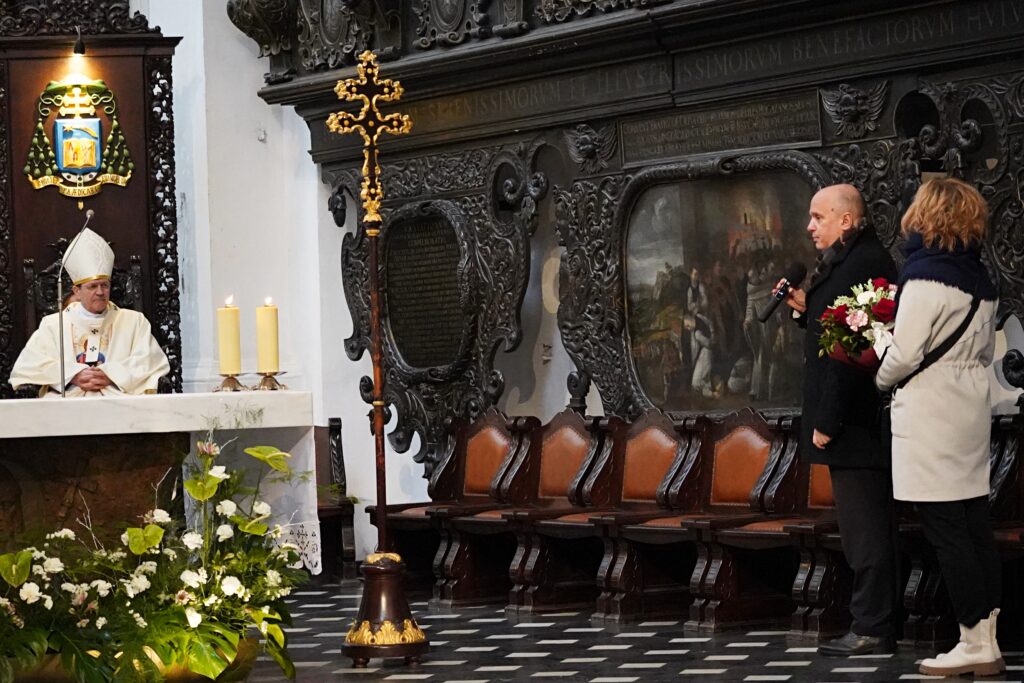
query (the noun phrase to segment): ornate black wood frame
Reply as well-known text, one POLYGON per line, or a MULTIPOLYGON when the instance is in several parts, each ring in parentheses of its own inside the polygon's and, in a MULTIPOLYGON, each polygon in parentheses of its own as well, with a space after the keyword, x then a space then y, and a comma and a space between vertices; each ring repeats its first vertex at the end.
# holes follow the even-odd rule
POLYGON ((640 385, 630 350, 627 320, 625 266, 628 223, 634 204, 644 191, 656 185, 684 180, 730 177, 739 174, 766 171, 788 171, 796 174, 816 190, 828 184, 828 174, 822 164, 806 153, 792 151, 737 156, 724 156, 647 168, 633 175, 613 176, 575 182, 568 190, 555 189, 559 240, 565 249, 560 265, 564 286, 558 311, 558 322, 564 346, 577 367, 597 385, 606 413, 632 418, 654 406, 640 385))
MULTIPOLYGON (((182 390, 179 285, 177 253, 177 229, 171 56, 154 55, 145 58, 146 109, 149 113, 146 147, 148 174, 151 258, 150 279, 143 285, 152 292, 154 305, 153 334, 169 358, 171 370, 162 386, 177 393, 182 390)), ((86 35, 141 34, 159 37, 159 28, 150 28, 144 15, 130 12, 128 0, 109 0, 99 3, 88 0, 23 0, 0 10, 0 37, 74 36, 78 27, 86 35)), ((6 129, 8 98, 8 68, 6 60, 0 60, 0 378, 7 378, 20 349, 13 348, 14 315, 13 282, 18 264, 14 263, 10 206, 12 187, 9 133, 6 129)), ((0 398, 9 398, 14 393, 4 380, 0 385, 0 398)))
MULTIPOLYGON (((454 228, 460 247, 459 281, 464 285, 463 310, 469 325, 458 361, 440 368, 411 368, 401 357, 384 315, 385 401, 399 411, 396 425, 388 438, 398 452, 408 451, 414 434, 420 434, 420 448, 413 459, 424 464, 428 478, 441 455, 445 432, 452 419, 472 419, 494 404, 504 389, 504 376, 492 366, 499 347, 512 352, 521 340, 520 308, 528 284, 530 268, 530 238, 537 224, 537 203, 548 190, 545 175, 532 171, 540 142, 480 148, 393 161, 384 165, 383 174, 387 210, 382 235, 386 251, 388 227, 419 216, 441 216, 454 228), (445 199, 423 199, 440 195, 445 199)), ((367 238, 361 227, 357 233, 344 236, 341 257, 344 289, 354 325, 353 335, 345 341, 346 354, 357 361, 369 347, 369 301, 367 285, 367 238)), ((340 226, 344 222, 344 196, 358 197, 359 177, 354 170, 325 175, 335 189, 330 205, 340 226)), ((370 402, 370 377, 363 377, 360 387, 364 400, 370 402)), ((382 259, 381 281, 386 282, 386 259, 382 259)))

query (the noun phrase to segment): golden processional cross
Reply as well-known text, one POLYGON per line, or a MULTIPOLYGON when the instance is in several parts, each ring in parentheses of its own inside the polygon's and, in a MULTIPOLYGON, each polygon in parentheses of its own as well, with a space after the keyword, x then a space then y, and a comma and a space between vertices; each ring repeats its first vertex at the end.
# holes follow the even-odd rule
POLYGON ((371 657, 404 657, 407 662, 416 662, 430 648, 425 633, 416 625, 404 593, 402 559, 390 550, 387 535, 386 471, 384 437, 383 363, 378 268, 378 239, 381 229, 380 207, 383 195, 380 181, 381 171, 378 159, 378 138, 385 133, 399 135, 409 133, 413 124, 408 115, 394 114, 382 115, 377 104, 399 100, 404 91, 398 82, 379 79, 379 68, 373 52, 365 51, 359 56, 358 77, 337 82, 335 92, 340 100, 363 103, 357 116, 347 112, 332 113, 327 120, 329 131, 340 134, 358 132, 363 139, 364 159, 360 194, 364 210, 363 227, 368 239, 368 286, 370 297, 371 357, 373 366, 372 416, 376 462, 376 499, 375 521, 378 531, 378 551, 369 555, 361 568, 365 580, 358 615, 346 636, 343 652, 353 659, 354 667, 365 667, 371 657))

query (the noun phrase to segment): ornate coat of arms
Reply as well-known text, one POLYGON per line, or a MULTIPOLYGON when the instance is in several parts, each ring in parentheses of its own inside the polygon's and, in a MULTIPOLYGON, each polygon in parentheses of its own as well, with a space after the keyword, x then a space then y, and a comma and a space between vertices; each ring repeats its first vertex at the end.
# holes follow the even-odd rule
POLYGON ((124 187, 131 177, 134 165, 119 123, 116 98, 103 81, 80 78, 71 78, 66 80, 50 82, 38 98, 36 123, 24 171, 35 189, 56 185, 61 195, 79 198, 89 197, 100 192, 104 184, 113 184, 124 187), (47 124, 53 116, 52 141, 47 134, 47 124))

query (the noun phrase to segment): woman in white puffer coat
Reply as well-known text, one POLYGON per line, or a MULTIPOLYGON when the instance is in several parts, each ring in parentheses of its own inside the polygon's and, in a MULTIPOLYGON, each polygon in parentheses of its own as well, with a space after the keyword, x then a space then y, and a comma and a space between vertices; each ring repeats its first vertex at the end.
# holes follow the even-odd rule
POLYGON ((996 624, 1001 596, 1001 567, 989 520, 989 460, 991 412, 987 366, 992 364, 997 293, 979 256, 987 221, 987 206, 975 188, 955 178, 932 179, 922 185, 902 221, 907 259, 901 274, 892 344, 885 352, 875 380, 878 388, 887 390, 914 376, 894 393, 891 410, 893 487, 895 499, 913 502, 927 540, 934 547, 961 630, 961 641, 949 652, 921 662, 920 672, 931 675, 993 675, 1005 669, 996 640, 996 624), (970 320, 959 339, 942 356, 915 375, 927 353, 947 342, 970 315, 970 320))

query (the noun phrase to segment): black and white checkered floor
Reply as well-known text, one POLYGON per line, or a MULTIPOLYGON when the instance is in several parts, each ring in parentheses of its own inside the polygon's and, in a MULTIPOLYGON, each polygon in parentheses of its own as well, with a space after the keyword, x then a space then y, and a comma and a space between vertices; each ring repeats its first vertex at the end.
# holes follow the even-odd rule
MULTIPOLYGON (((647 621, 618 633, 591 626, 586 612, 553 613, 531 623, 514 624, 506 620, 499 606, 465 609, 456 614, 429 613, 425 602, 412 602, 418 622, 431 639, 431 651, 420 666, 405 666, 401 659, 371 661, 367 668, 355 670, 341 652, 341 644, 358 606, 361 591, 358 581, 297 591, 292 605, 296 627, 290 630, 290 649, 298 671, 297 681, 304 683, 343 681, 427 681, 431 683, 495 683, 507 681, 548 681, 616 683, 699 680, 730 681, 872 682, 929 679, 917 673, 916 661, 933 653, 902 649, 895 655, 875 655, 845 659, 829 659, 816 656, 814 648, 788 645, 784 631, 738 631, 707 637, 684 632, 679 621, 647 621)), ((1007 675, 983 680, 1021 681, 1024 676, 1024 652, 1005 652, 1007 675)), ((260 661, 251 679, 254 683, 284 680, 272 662, 260 661)))

